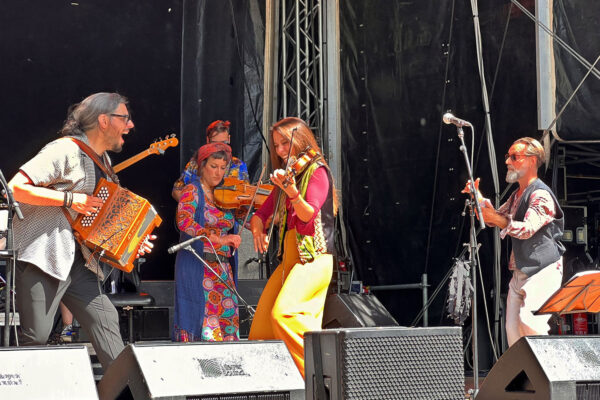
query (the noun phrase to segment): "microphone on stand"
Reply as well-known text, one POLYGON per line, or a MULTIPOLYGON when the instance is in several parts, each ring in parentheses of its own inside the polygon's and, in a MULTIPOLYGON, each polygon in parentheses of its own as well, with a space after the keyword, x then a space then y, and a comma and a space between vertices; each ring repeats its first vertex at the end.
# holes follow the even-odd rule
POLYGON ((187 240, 181 243, 172 246, 167 250, 169 254, 172 254, 186 247, 194 242, 199 239, 204 238, 208 239, 205 235, 200 235, 187 240))
POLYGON ((454 116, 453 114, 449 113, 445 113, 443 116, 443 122, 446 124, 453 124, 457 126, 458 127, 462 127, 467 126, 472 127, 471 123, 465 120, 460 119, 454 116))

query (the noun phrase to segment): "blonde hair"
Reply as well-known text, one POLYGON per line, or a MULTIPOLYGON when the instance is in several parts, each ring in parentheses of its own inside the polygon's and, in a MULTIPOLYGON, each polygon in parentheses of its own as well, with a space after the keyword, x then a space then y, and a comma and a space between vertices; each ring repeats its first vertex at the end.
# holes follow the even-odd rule
MULTIPOLYGON (((269 143, 271 164, 274 169, 286 169, 283 160, 276 154, 273 138, 273 133, 276 132, 291 142, 293 130, 294 131, 293 140, 290 156, 296 156, 309 147, 321 154, 323 154, 316 140, 312 131, 303 119, 293 117, 288 117, 282 119, 271 126, 269 137, 269 143)), ((339 201, 335 184, 332 179, 332 186, 334 213, 337 213, 337 210, 339 201)), ((325 159, 321 158, 320 162, 329 168, 325 159)))
POLYGON ((544 148, 541 143, 537 140, 533 138, 529 137, 524 137, 516 140, 513 144, 521 143, 526 144, 525 155, 534 156, 536 157, 536 165, 538 168, 545 163, 546 157, 546 153, 544 148))

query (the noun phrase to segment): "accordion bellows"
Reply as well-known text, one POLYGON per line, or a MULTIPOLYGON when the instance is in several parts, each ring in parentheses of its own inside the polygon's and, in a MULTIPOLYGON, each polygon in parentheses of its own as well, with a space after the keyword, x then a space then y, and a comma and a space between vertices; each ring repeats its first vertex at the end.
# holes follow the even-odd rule
POLYGON ((98 212, 88 216, 80 214, 72 225, 76 237, 96 254, 102 255, 100 260, 126 272, 131 272, 138 251, 145 237, 161 224, 162 220, 153 207, 147 200, 124 188, 101 177, 93 195, 100 198, 105 202, 98 212))

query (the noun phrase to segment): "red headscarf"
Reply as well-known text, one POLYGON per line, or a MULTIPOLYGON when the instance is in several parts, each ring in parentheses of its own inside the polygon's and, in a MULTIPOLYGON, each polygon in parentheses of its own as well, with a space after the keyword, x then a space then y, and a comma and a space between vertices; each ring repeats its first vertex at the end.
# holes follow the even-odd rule
POLYGON ((198 149, 197 162, 199 166, 202 161, 208 158, 213 154, 220 151, 224 151, 227 155, 227 161, 231 160, 232 151, 230 146, 224 143, 216 143, 212 143, 206 144, 202 146, 198 149))
POLYGON ((210 140, 211 135, 214 130, 225 131, 229 132, 229 130, 230 122, 228 121, 217 120, 215 121, 214 121, 207 127, 206 132, 207 139, 210 140))

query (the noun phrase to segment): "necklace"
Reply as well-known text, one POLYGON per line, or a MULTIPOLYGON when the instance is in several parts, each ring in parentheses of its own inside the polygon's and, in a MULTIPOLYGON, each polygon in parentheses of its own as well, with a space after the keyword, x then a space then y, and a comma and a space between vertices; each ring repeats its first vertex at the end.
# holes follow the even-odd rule
POLYGON ((214 203, 213 194, 214 194, 212 189, 207 186, 201 179, 200 182, 205 195, 210 202, 213 203, 214 203))

